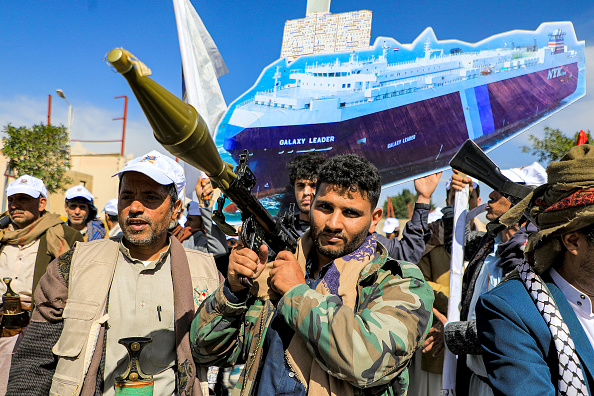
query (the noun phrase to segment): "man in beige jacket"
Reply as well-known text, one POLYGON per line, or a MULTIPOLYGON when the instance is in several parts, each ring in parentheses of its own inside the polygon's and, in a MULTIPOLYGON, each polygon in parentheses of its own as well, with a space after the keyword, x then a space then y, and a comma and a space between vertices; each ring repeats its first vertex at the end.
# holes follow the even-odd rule
POLYGON ((123 235, 122 240, 105 239, 80 244, 50 264, 35 293, 36 306, 29 329, 15 354, 9 380, 7 395, 114 395, 114 379, 123 373, 127 366, 126 349, 117 343, 120 338, 134 336, 151 337, 152 341, 140 355, 140 366, 144 372, 154 376, 154 395, 207 395, 206 369, 195 365, 192 358, 188 334, 194 313, 201 301, 216 288, 221 280, 211 254, 185 250, 178 241, 167 233, 167 228, 178 214, 182 202, 178 199, 185 184, 184 172, 179 165, 155 150, 146 155, 129 161, 119 174, 118 216, 123 235))
MULTIPOLYGON (((32 303, 32 294, 50 262, 73 246, 76 241, 82 241, 83 237, 79 232, 64 224, 59 215, 46 211, 47 199, 47 190, 42 180, 29 175, 23 175, 8 185, 6 192, 10 222, 5 228, 0 229, 0 278, 8 277, 12 279, 11 287, 20 297, 22 308, 29 311, 32 303)), ((0 395, 5 395, 12 357, 17 344, 22 337, 22 327, 14 328, 3 319, 0 323, 0 395)), ((4 294, 7 290, 6 284, 0 281, 0 294, 4 294)), ((0 318, 3 318, 4 306, 0 310, 0 318)))

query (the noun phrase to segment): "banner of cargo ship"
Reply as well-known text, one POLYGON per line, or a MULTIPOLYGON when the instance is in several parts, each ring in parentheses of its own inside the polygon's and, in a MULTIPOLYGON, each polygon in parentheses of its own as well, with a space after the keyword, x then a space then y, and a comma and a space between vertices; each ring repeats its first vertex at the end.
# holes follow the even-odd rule
POLYGON ((357 153, 377 165, 385 187, 445 169, 451 157, 466 139, 472 139, 488 152, 585 95, 585 42, 578 41, 571 22, 542 23, 535 31, 516 30, 495 35, 475 44, 454 40, 438 40, 431 28, 427 28, 412 44, 402 44, 391 38, 378 37, 369 49, 281 58, 265 68, 252 88, 232 103, 216 129, 215 140, 224 159, 235 164, 244 148, 250 151, 249 163, 258 180, 254 193, 273 201, 281 201, 288 183, 285 164, 301 153, 318 152, 327 157, 347 153, 357 153))

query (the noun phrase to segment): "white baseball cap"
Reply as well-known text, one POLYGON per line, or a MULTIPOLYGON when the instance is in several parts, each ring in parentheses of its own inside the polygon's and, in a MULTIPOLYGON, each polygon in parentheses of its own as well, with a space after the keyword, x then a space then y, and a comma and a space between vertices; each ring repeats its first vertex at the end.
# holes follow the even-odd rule
POLYGON ((118 201, 115 197, 114 199, 109 200, 106 204, 104 208, 104 212, 109 215, 116 216, 118 215, 118 201))
POLYGON ((181 192, 185 186, 186 181, 183 169, 179 164, 170 158, 154 150, 142 156, 132 159, 125 164, 124 168, 111 177, 118 175, 121 179, 121 175, 125 172, 134 171, 142 173, 149 177, 159 184, 164 185, 175 184, 178 196, 181 196, 181 192))
POLYGON ((439 219, 443 217, 442 208, 440 207, 436 207, 435 210, 431 211, 428 215, 427 223, 429 224, 434 222, 439 219))
POLYGON ((25 194, 30 196, 34 198, 38 198, 41 195, 47 199, 47 190, 42 180, 29 175, 23 175, 16 180, 9 184, 6 191, 8 197, 17 194, 25 194))
POLYGON ((65 199, 66 201, 79 197, 83 198, 91 202, 93 202, 94 197, 88 189, 87 189, 82 185, 79 185, 72 187, 66 191, 65 195, 65 199))
POLYGON ((382 232, 388 234, 392 234, 395 230, 395 229, 399 228, 399 223, 398 219, 390 217, 387 217, 383 225, 382 232))
POLYGON ((501 170, 501 173, 513 182, 525 184, 529 186, 537 187, 543 184, 547 183, 547 177, 546 170, 539 163, 535 162, 533 164, 519 168, 513 168, 505 170, 501 170))
POLYGON ((190 201, 187 206, 187 215, 199 216, 201 215, 201 211, 198 203, 194 201, 190 201))

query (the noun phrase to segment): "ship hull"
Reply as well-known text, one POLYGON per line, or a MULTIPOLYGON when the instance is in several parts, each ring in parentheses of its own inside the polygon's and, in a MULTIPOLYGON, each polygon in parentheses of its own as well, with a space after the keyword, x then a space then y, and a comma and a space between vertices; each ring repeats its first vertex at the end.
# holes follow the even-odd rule
POLYGON ((484 149, 492 146, 539 120, 560 106, 562 101, 576 91, 578 80, 578 63, 563 65, 477 86, 466 85, 434 97, 341 121, 317 124, 285 125, 244 128, 224 142, 225 148, 236 161, 244 149, 250 150, 250 166, 256 175, 258 190, 267 195, 282 191, 287 184, 285 165, 299 154, 310 151, 316 151, 328 157, 340 154, 355 153, 368 159, 379 169, 384 186, 423 173, 423 169, 436 169, 446 167, 452 156, 466 139, 473 139, 484 149))

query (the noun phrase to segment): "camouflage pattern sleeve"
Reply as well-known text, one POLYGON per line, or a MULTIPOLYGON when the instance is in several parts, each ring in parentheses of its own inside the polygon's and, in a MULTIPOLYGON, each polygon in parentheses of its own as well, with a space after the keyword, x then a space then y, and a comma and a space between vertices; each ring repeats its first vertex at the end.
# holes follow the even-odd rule
POLYGON ((217 290, 203 301, 198 310, 196 316, 192 322, 190 332, 190 339, 192 347, 192 352, 196 363, 208 366, 226 366, 241 363, 245 356, 244 346, 249 346, 251 339, 245 328, 251 328, 252 321, 243 320, 248 309, 246 303, 234 304, 227 299, 223 291, 224 283, 217 290))
POLYGON ((406 369, 409 360, 424 339, 432 316, 433 292, 424 280, 421 271, 412 264, 400 262, 403 276, 394 275, 391 271, 380 270, 376 281, 360 288, 359 305, 356 312, 344 305, 337 295, 324 295, 304 285, 295 286, 285 294, 278 306, 279 313, 305 342, 308 349, 328 374, 347 381, 357 388, 364 388, 388 384, 406 369))

